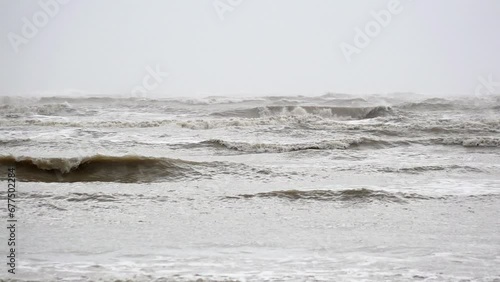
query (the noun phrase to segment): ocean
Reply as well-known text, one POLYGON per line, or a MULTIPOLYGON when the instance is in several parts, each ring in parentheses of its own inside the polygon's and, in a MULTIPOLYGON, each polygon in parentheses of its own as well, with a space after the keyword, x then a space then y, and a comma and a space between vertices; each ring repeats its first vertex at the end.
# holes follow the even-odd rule
POLYGON ((8 168, 15 168, 16 188, 16 275, 8 275, 8 230, 0 231, 1 253, 5 260, 0 278, 24 281, 425 281, 500 281, 500 98, 496 96, 434 97, 405 93, 378 95, 325 94, 321 96, 213 97, 191 99, 87 96, 77 97, 0 97, 0 192, 2 221, 8 220, 8 168))

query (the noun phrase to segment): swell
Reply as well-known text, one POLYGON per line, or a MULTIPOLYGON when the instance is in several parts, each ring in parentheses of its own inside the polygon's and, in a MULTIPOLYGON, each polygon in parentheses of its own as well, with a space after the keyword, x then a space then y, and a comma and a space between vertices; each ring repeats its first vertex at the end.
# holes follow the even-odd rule
MULTIPOLYGON (((0 126, 40 126, 53 127, 57 126, 62 127, 82 127, 105 128, 148 128, 166 126, 174 123, 177 121, 168 119, 160 120, 136 121, 108 120, 94 121, 65 121, 30 119, 15 119, 11 120, 0 120, 0 126)), ((182 123, 179 126, 183 127, 182 123)))
POLYGON ((463 102, 450 100, 441 98, 431 98, 420 101, 407 102, 400 104, 395 107, 402 109, 414 111, 435 111, 446 110, 463 109, 463 102))
POLYGON ((292 128, 308 130, 323 130, 351 132, 364 132, 379 135, 404 136, 416 136, 429 133, 436 134, 453 134, 457 136, 464 134, 482 135, 500 133, 500 118, 493 116, 482 119, 475 118, 451 120, 438 120, 403 116, 404 120, 397 120, 397 116, 392 116, 393 120, 374 120, 368 123, 360 123, 327 119, 313 115, 305 115, 303 116, 276 116, 256 118, 243 118, 239 117, 217 118, 201 117, 197 119, 178 119, 134 120, 51 120, 34 118, 24 119, 0 119, 0 127, 17 126, 69 127, 116 128, 143 128, 166 127, 179 127, 194 130, 208 130, 222 128, 255 127, 264 126, 286 126, 292 128))
POLYGON ((260 107, 238 110, 213 113, 210 115, 224 117, 257 118, 275 116, 298 116, 311 115, 320 116, 326 118, 337 118, 360 119, 366 119, 390 115, 392 114, 392 108, 384 106, 366 107, 336 107, 314 106, 267 106, 263 107, 260 107))
POLYGON ((465 147, 489 147, 493 148, 496 147, 500 147, 500 137, 482 136, 484 137, 459 137, 437 138, 431 139, 430 142, 434 144, 445 145, 459 145, 465 147))
POLYGON ((461 106, 450 103, 435 103, 420 102, 416 103, 406 103, 399 106, 398 107, 398 108, 407 110, 418 111, 435 111, 454 110, 458 110, 462 108, 461 106))
MULTIPOLYGON (((500 199, 500 194, 487 193, 483 194, 461 195, 446 195, 430 197, 416 194, 394 193, 364 189, 337 191, 336 196, 328 190, 321 190, 309 191, 308 195, 295 190, 290 190, 232 196, 218 198, 223 201, 234 200, 242 200, 255 198, 268 199, 280 199, 286 201, 303 201, 334 202, 359 204, 372 202, 377 203, 396 203, 403 204, 411 201, 430 200, 450 200, 456 203, 462 201, 478 201, 483 203, 500 199)), ((64 212, 72 209, 74 204, 91 202, 96 203, 137 203, 138 200, 150 203, 157 203, 161 204, 178 202, 180 200, 192 201, 193 197, 187 197, 145 193, 122 193, 96 192, 71 192, 62 194, 49 191, 38 191, 36 192, 19 192, 19 195, 22 199, 33 200, 37 203, 37 207, 41 209, 58 210, 56 211, 64 212)), ((94 208, 103 209, 111 209, 116 207, 109 205, 99 205, 94 208)), ((0 191, 0 200, 7 200, 7 191, 0 191)))
POLYGON ((66 102, 58 103, 35 105, 29 105, 31 106, 23 105, 0 105, 0 114, 1 114, 8 118, 16 118, 33 115, 54 116, 77 115, 81 115, 81 113, 73 107, 73 106, 66 102))
POLYGON ((226 199, 250 199, 254 198, 273 199, 278 199, 294 201, 300 200, 319 201, 344 202, 355 202, 359 203, 378 202, 387 202, 404 203, 410 200, 422 200, 433 199, 433 198, 411 193, 400 193, 402 192, 393 193, 385 191, 373 190, 363 188, 363 189, 330 190, 311 190, 307 191, 299 190, 287 190, 275 191, 252 194, 242 194, 235 196, 227 196, 226 199))
POLYGON ((219 139, 212 139, 195 144, 191 144, 187 146, 206 146, 231 150, 249 153, 278 153, 299 151, 308 150, 323 150, 346 149, 353 147, 365 146, 378 147, 390 146, 390 142, 366 138, 349 138, 351 139, 335 140, 326 140, 314 142, 289 144, 258 143, 238 142, 227 141, 219 139))
POLYGON ((449 172, 454 171, 465 172, 465 173, 469 172, 473 172, 477 173, 479 172, 483 172, 482 170, 471 166, 453 165, 429 165, 425 166, 405 167, 400 168, 396 168, 386 167, 378 169, 379 172, 394 173, 417 174, 428 172, 439 171, 445 171, 449 172))
POLYGON ((413 144, 430 146, 434 145, 447 146, 460 146, 468 148, 480 147, 487 148, 491 148, 500 147, 500 138, 492 137, 480 137, 470 138, 466 137, 438 138, 406 138, 384 139, 365 137, 353 137, 334 140, 326 140, 298 143, 257 143, 238 141, 231 141, 220 139, 212 139, 196 143, 184 144, 178 147, 189 149, 203 147, 211 147, 217 149, 222 149, 236 151, 246 153, 280 153, 311 150, 341 150, 366 148, 375 149, 388 148, 402 146, 409 146, 413 144))
POLYGON ((130 183, 151 182, 168 179, 173 180, 200 174, 194 168, 205 164, 176 159, 162 158, 156 158, 137 156, 114 156, 94 155, 94 156, 79 158, 43 158, 21 157, 6 156, 0 157, 0 168, 4 170, 9 166, 15 166, 18 180, 29 182, 115 182, 130 183))
POLYGON ((244 103, 265 101, 264 98, 254 97, 256 98, 242 98, 219 96, 210 96, 202 98, 175 98, 153 97, 108 97, 104 96, 74 97, 59 97, 55 96, 53 97, 42 97, 39 101, 43 103, 55 103, 69 101, 73 103, 93 103, 97 104, 114 103, 133 104, 138 102, 155 103, 166 103, 170 104, 173 103, 189 105, 200 105, 223 104, 227 104, 244 103))
POLYGON ((407 110, 412 111, 459 111, 489 109, 489 110, 498 108, 500 100, 492 99, 492 97, 486 98, 481 99, 476 97, 477 98, 459 99, 451 100, 440 98, 432 98, 417 102, 406 102, 395 106, 395 108, 407 110))

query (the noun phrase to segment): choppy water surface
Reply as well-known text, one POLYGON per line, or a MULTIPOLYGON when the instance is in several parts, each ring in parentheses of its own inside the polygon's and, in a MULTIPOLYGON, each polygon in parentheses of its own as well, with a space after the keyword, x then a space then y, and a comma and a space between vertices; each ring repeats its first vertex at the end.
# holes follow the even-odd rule
MULTIPOLYGON (((190 281, 200 279, 210 281, 351 281, 355 280, 500 281, 500 104, 500 99, 492 97, 435 98, 406 94, 358 96, 329 94, 319 97, 274 97, 242 98, 212 97, 201 99, 153 99, 90 97, 0 98, 0 168, 16 165, 19 194, 19 279, 52 281, 57 279, 84 280, 190 281)), ((0 240, 7 240, 3 231, 0 240)), ((5 199, 5 188, 0 196, 5 199)))

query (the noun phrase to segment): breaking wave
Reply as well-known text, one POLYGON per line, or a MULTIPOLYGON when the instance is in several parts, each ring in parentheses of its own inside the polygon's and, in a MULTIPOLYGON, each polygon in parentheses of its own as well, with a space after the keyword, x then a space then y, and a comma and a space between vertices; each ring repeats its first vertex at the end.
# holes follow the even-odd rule
POLYGON ((1 114, 8 118, 18 118, 18 117, 34 115, 53 116, 79 115, 79 113, 73 106, 66 102, 59 103, 36 105, 27 106, 25 105, 0 105, 0 114, 1 114))
MULTIPOLYGON (((491 137, 461 138, 411 138, 382 139, 363 137, 348 138, 333 140, 327 140, 299 143, 254 143, 239 141, 231 141, 219 139, 212 139, 205 141, 184 145, 185 148, 204 147, 211 147, 224 149, 247 153, 280 153, 309 150, 342 150, 356 148, 384 148, 402 146, 408 146, 413 144, 426 145, 444 145, 455 146, 459 145, 465 147, 500 147, 500 138, 491 137)), ((427 170, 433 170, 430 166, 427 170)))
POLYGON ((384 106, 368 107, 332 107, 310 106, 266 106, 264 107, 259 107, 248 109, 211 113, 213 116, 228 117, 257 118, 275 116, 296 116, 313 115, 328 118, 366 119, 386 116, 392 114, 392 108, 384 106))
POLYGON ((176 179, 186 177, 189 175, 199 175, 200 173, 195 170, 195 166, 202 166, 205 164, 177 159, 144 157, 140 156, 112 156, 96 155, 94 156, 79 158, 43 158, 21 157, 5 156, 0 158, 0 167, 15 166, 18 179, 22 181, 33 182, 121 182, 125 183, 150 182, 168 179, 176 179))
POLYGON ((465 137, 449 137, 447 138, 439 138, 431 139, 431 143, 443 145, 460 145, 464 147, 500 147, 500 138, 496 137, 475 137, 471 138, 465 137))
POLYGON ((256 143, 238 142, 234 142, 217 139, 213 139, 199 143, 199 145, 216 147, 248 153, 277 153, 298 151, 307 150, 322 150, 345 149, 356 146, 362 146, 360 145, 379 147, 388 146, 391 144, 385 141, 366 138, 351 138, 353 139, 337 140, 327 140, 316 142, 289 144, 256 143))
POLYGON ((452 99, 452 100, 440 98, 434 98, 423 100, 424 101, 405 102, 394 107, 395 108, 412 111, 456 111, 479 110, 493 110, 498 108, 500 101, 498 98, 492 97, 485 97, 481 98, 477 97, 466 97, 468 98, 456 99, 452 99))
POLYGON ((419 103, 407 103, 402 105, 397 108, 399 108, 407 110, 420 111, 435 111, 450 110, 459 109, 457 105, 450 103, 431 103, 421 102, 419 103))

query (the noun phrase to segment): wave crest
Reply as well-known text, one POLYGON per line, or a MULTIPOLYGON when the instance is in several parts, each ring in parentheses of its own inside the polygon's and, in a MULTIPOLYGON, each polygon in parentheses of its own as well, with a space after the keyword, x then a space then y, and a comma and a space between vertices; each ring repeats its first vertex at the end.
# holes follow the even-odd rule
POLYGON ((59 103, 36 105, 27 106, 25 105, 0 105, 0 113, 9 118, 15 118, 23 116, 37 115, 50 116, 55 116, 76 115, 80 114, 73 106, 66 102, 59 103))
POLYGON ((112 156, 97 155, 93 156, 80 158, 46 158, 16 157, 10 156, 4 157, 0 157, 0 168, 7 166, 15 166, 18 173, 18 177, 21 181, 36 182, 90 182, 94 181, 105 182, 121 182, 126 183, 147 182, 151 182, 163 179, 175 179, 184 177, 188 175, 195 175, 199 174, 194 168, 194 166, 204 164, 177 159, 144 157, 140 156, 112 156))
POLYGON ((278 153, 299 151, 308 150, 323 150, 346 149, 351 147, 364 145, 369 146, 388 146, 390 142, 366 138, 349 138, 351 139, 335 140, 326 140, 317 142, 286 144, 258 143, 237 142, 227 141, 219 139, 213 139, 199 143, 202 145, 207 145, 216 147, 220 147, 232 150, 250 153, 278 153))
POLYGON ((238 110, 212 113, 213 116, 228 117, 257 118, 275 116, 296 116, 313 115, 325 118, 336 118, 359 119, 366 119, 384 116, 392 114, 392 109, 386 106, 364 107, 335 107, 313 106, 266 106, 264 107, 260 107, 238 110))

